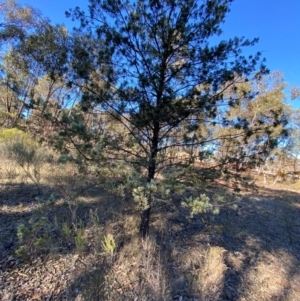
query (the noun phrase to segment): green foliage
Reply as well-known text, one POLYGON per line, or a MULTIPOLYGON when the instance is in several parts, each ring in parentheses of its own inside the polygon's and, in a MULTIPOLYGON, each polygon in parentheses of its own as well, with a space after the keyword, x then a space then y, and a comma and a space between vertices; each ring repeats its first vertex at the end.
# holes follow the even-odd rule
POLYGON ((100 221, 97 209, 94 210, 94 211, 91 209, 90 208, 89 214, 90 222, 92 226, 93 227, 97 228, 99 226, 100 222, 100 221))
POLYGON ((196 214, 202 213, 206 213, 211 212, 215 214, 217 214, 219 213, 218 208, 213 208, 213 206, 210 202, 210 200, 208 196, 204 194, 199 195, 201 196, 195 198, 191 196, 187 198, 180 204, 184 207, 189 209, 191 218, 196 214))
POLYGON ((42 205, 41 210, 42 211, 47 211, 47 209, 52 207, 55 203, 58 198, 58 194, 54 192, 50 194, 50 196, 46 198, 40 196, 34 197, 36 198, 34 199, 42 205))
POLYGON ((284 101, 285 97, 284 90, 287 84, 284 82, 282 74, 278 72, 274 72, 258 79, 254 79, 246 83, 235 85, 233 89, 226 92, 230 98, 239 98, 239 103, 226 112, 227 124, 222 124, 214 130, 214 136, 218 142, 216 142, 216 158, 221 161, 226 162, 236 162, 238 171, 240 164, 244 162, 247 165, 252 167, 264 163, 268 157, 278 146, 286 136, 287 114, 287 106, 284 101), (251 101, 244 97, 246 91, 252 92, 256 91, 256 93, 251 101), (232 139, 223 139, 217 140, 221 137, 232 137, 232 139))
POLYGON ((0 62, 2 74, 0 82, 0 91, 1 95, 0 110, 0 122, 1 126, 9 128, 21 125, 24 126, 24 121, 23 119, 35 86, 37 76, 39 76, 39 68, 35 64, 35 70, 29 70, 29 64, 25 63, 26 60, 25 55, 20 55, 18 50, 20 43, 24 42, 30 33, 32 33, 46 22, 42 17, 38 11, 26 5, 22 6, 13 0, 1 1, 0 8, 1 27, 0 32, 0 38, 1 60, 0 62))
POLYGON ((36 155, 36 150, 35 145, 27 143, 23 141, 16 141, 8 145, 8 151, 10 154, 12 160, 13 158, 15 162, 22 167, 26 165, 30 165, 34 162, 36 155))
POLYGON ((29 136, 24 132, 16 128, 10 128, 8 129, 2 129, 0 132, 0 143, 4 143, 10 140, 15 139, 29 139, 29 136))
POLYGON ((17 236, 18 238, 21 242, 24 241, 25 237, 27 237, 29 233, 29 229, 23 224, 19 224, 17 227, 17 236))
POLYGON ((101 243, 103 248, 103 254, 107 254, 111 256, 113 256, 114 253, 116 249, 116 243, 112 234, 107 234, 103 239, 101 243))
POLYGON ((146 210, 150 205, 150 201, 152 205, 153 204, 164 202, 169 202, 170 200, 170 195, 171 191, 168 187, 161 185, 164 183, 157 184, 154 180, 150 180, 152 181, 145 184, 146 185, 138 186, 132 190, 132 195, 134 200, 138 205, 139 210, 142 211, 146 210))
POLYGON ((152 180, 149 184, 148 182, 145 186, 139 186, 133 189, 132 194, 135 201, 136 202, 137 202, 139 207, 142 211, 147 209, 150 205, 149 203, 149 199, 153 196, 153 194, 157 192, 157 187, 156 183, 152 180))
POLYGON ((84 252, 86 247, 86 242, 84 236, 84 235, 81 231, 77 231, 75 238, 75 242, 76 250, 80 253, 84 252))
MULTIPOLYGON (((182 150, 188 155, 178 163, 188 165, 192 163, 197 153, 205 153, 204 145, 211 145, 214 122, 219 113, 226 122, 226 112, 239 103, 239 99, 227 98, 223 92, 229 89, 237 82, 246 82, 255 70, 257 78, 266 71, 263 63, 260 70, 255 69, 261 62, 259 53, 248 59, 240 55, 242 48, 255 44, 256 40, 251 41, 241 38, 218 42, 210 47, 207 41, 213 36, 222 33, 220 26, 229 10, 231 1, 205 1, 201 5, 196 1, 162 1, 158 2, 148 1, 123 1, 116 5, 109 1, 91 2, 89 17, 78 8, 69 14, 82 21, 81 34, 75 38, 73 57, 75 70, 79 80, 83 79, 81 107, 83 112, 93 114, 100 109, 110 122, 103 136, 98 137, 98 141, 102 139, 108 152, 118 159, 133 163, 136 168, 148 173, 148 183, 153 179, 158 170, 163 170, 173 151, 182 150), (110 63, 103 68, 102 60, 110 63), (88 26, 91 22, 95 22, 95 26, 88 26), (109 120, 110 115, 114 121, 109 120)), ((250 102, 254 92, 244 89, 243 94, 244 99, 250 102)), ((69 129, 77 133, 77 137, 84 139, 77 126, 69 129)), ((93 132, 86 123, 85 134, 93 132)))
POLYGON ((61 233, 63 237, 68 238, 71 236, 72 232, 70 225, 67 222, 63 222, 61 228, 61 233))
MULTIPOLYGON (((82 23, 72 37, 63 26, 55 26, 45 23, 23 39, 10 57, 16 66, 31 79, 37 66, 39 73, 39 83, 33 87, 30 104, 26 104, 34 112, 28 119, 36 131, 35 119, 55 126, 51 143, 62 153, 61 162, 76 162, 82 174, 87 173, 90 163, 103 172, 102 178, 109 175, 105 185, 114 178, 110 190, 123 197, 130 191, 140 211, 149 213, 153 203, 169 200, 172 193, 182 193, 188 188, 205 190, 207 183, 223 176, 221 168, 199 170, 187 167, 192 165, 197 157, 203 160, 214 157, 218 158, 220 165, 246 158, 253 163, 267 153, 278 143, 270 127, 284 123, 280 108, 281 86, 273 92, 262 94, 256 97, 261 77, 268 72, 260 53, 247 57, 242 54, 242 50, 257 43, 257 39, 251 40, 236 37, 226 40, 218 39, 222 32, 221 26, 225 19, 233 0, 171 1, 90 0, 88 14, 78 8, 68 14, 82 23), (131 182, 126 180, 125 171, 119 176, 113 175, 119 162, 125 162, 131 173, 134 168, 139 177, 132 176, 131 182), (175 165, 176 175, 168 177, 169 167, 175 165), (157 175, 166 175, 161 182, 153 182, 157 175), (69 104, 67 97, 60 95, 76 95, 69 104), (250 90, 248 82, 258 83, 250 90), (273 110, 269 110, 269 105, 275 103, 273 110)), ((203 196, 187 201, 187 206, 196 212, 213 210, 203 196)), ((21 145, 17 145, 22 156, 27 158, 31 165, 36 161, 36 153, 21 145)), ((66 198, 72 213, 72 224, 76 221, 77 204, 74 196, 66 198)), ((142 214, 144 221, 141 228, 144 235, 149 224, 149 218, 142 214)), ((27 172, 38 184, 38 172, 33 168, 33 174, 27 172)), ((234 175, 228 172, 227 177, 234 175)))
POLYGON ((181 202, 181 206, 190 210, 190 216, 192 219, 195 214, 210 213, 215 214, 219 214, 221 208, 225 206, 233 209, 237 211, 238 207, 237 203, 241 201, 241 197, 234 195, 225 193, 221 194, 213 194, 212 199, 205 194, 201 194, 197 197, 191 196, 186 198, 181 202))
POLYGON ((285 109, 288 116, 289 123, 287 126, 288 136, 285 137, 285 139, 282 139, 280 146, 271 153, 269 163, 278 169, 286 169, 290 172, 296 172, 300 170, 300 162, 299 158, 300 150, 300 113, 299 109, 294 110, 290 107, 285 109))
POLYGON ((45 217, 39 217, 34 219, 34 218, 30 219, 28 224, 26 225, 22 223, 17 226, 17 236, 19 240, 19 246, 16 251, 16 255, 26 258, 29 258, 34 255, 43 253, 49 250, 49 220, 45 217))
POLYGON ((25 173, 33 182, 37 187, 39 191, 40 189, 39 185, 41 178, 41 169, 46 159, 45 152, 42 151, 41 147, 28 136, 24 134, 20 134, 18 131, 4 130, 6 138, 3 143, 2 148, 6 158, 10 159, 13 163, 20 167, 25 173), (11 133, 18 133, 11 138, 12 139, 8 139, 11 133))

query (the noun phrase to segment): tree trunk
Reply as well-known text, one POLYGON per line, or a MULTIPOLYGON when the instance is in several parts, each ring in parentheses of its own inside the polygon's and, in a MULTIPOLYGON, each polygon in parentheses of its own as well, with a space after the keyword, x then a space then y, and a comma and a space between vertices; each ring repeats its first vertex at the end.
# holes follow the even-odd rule
POLYGON ((149 234, 150 215, 151 211, 151 206, 145 210, 142 211, 141 216, 140 233, 142 238, 146 238, 149 234))
MULTIPOLYGON (((149 234, 150 215, 151 213, 151 205, 152 201, 150 196, 148 199, 148 205, 146 209, 142 211, 141 216, 140 233, 142 238, 146 238, 149 234)), ((147 181, 149 182, 154 179, 155 172, 156 166, 156 154, 154 158, 151 157, 148 168, 148 179, 147 181)))
MULTIPOLYGON (((150 217, 151 211, 151 205, 152 201, 150 198, 152 197, 149 197, 148 200, 148 205, 147 209, 143 210, 141 214, 140 235, 144 238, 148 236, 149 232, 150 217)), ((148 179, 147 181, 149 182, 154 179, 155 171, 156 167, 156 163, 155 158, 151 158, 149 163, 148 170, 148 179)))
MULTIPOLYGON (((156 171, 156 161, 158 145, 159 129, 159 125, 155 123, 153 134, 152 144, 151 151, 151 156, 149 161, 148 170, 148 177, 147 181, 150 182, 154 179, 156 171)), ((147 208, 142 211, 141 216, 140 233, 142 238, 148 237, 149 233, 150 218, 151 212, 152 201, 150 196, 148 200, 148 204, 147 208)))

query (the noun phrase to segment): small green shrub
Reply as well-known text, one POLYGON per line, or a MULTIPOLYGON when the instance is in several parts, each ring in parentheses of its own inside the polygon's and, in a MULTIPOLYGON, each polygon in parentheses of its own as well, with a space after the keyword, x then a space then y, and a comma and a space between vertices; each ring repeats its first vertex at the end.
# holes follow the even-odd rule
POLYGON ((86 242, 84 230, 84 224, 82 220, 80 220, 75 224, 73 224, 75 232, 75 244, 77 252, 81 253, 85 251, 86 247, 86 242))
POLYGON ((101 243, 102 243, 103 251, 105 251, 101 254, 107 254, 111 256, 113 256, 114 253, 116 249, 116 243, 114 238, 112 234, 107 234, 103 239, 101 243))
POLYGON ((94 212, 92 209, 90 209, 89 214, 89 218, 91 226, 97 228, 99 226, 100 222, 99 216, 96 208, 94 212))
POLYGON ((16 251, 16 255, 23 257, 28 258, 34 255, 42 253, 48 250, 48 246, 49 238, 50 234, 49 221, 46 217, 42 217, 30 220, 28 226, 22 223, 17 226, 17 236, 19 240, 19 246, 16 251))
POLYGON ((200 194, 200 196, 196 197, 191 196, 187 198, 181 202, 181 206, 190 210, 190 215, 191 219, 196 214, 206 213, 219 214, 220 208, 225 206, 234 210, 238 209, 237 203, 241 201, 241 197, 234 195, 226 194, 222 195, 216 194, 213 196, 212 200, 205 194, 200 194))
POLYGON ((29 138, 29 136, 24 132, 18 129, 14 128, 9 128, 11 129, 2 129, 0 132, 0 143, 2 142, 9 141, 9 140, 17 138, 17 137, 22 138, 29 138))
POLYGON ((71 236, 72 232, 72 231, 68 223, 67 222, 63 222, 62 224, 61 231, 61 235, 65 238, 69 238, 71 236))
POLYGON ((38 144, 32 140, 29 136, 22 132, 17 132, 12 129, 11 128, 11 132, 7 130, 1 132, 2 136, 2 145, 1 149, 5 157, 13 162, 17 166, 21 168, 28 178, 30 178, 37 187, 40 193, 41 169, 46 159, 45 155, 38 144))
POLYGON ((76 234, 75 239, 75 244, 77 252, 81 253, 85 251, 86 243, 84 236, 84 233, 80 231, 79 230, 76 234))
POLYGON ((20 242, 23 242, 28 236, 28 235, 30 232, 29 228, 25 226, 26 225, 22 223, 17 225, 17 236, 20 242))

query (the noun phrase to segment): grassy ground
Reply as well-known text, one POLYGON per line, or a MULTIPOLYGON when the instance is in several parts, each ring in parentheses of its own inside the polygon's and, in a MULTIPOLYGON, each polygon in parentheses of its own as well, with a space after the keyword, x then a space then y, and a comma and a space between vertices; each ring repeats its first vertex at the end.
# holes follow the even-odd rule
MULTIPOLYGON (((237 211, 225 208, 217 215, 196 215, 190 220, 188 211, 180 206, 181 199, 176 196, 172 205, 162 205, 154 209, 149 240, 141 241, 138 234, 139 217, 130 198, 121 198, 108 192, 100 185, 92 187, 88 179, 77 174, 76 169, 68 165, 61 166, 51 165, 44 166, 40 184, 42 196, 38 195, 36 186, 14 166, 2 161, 0 175, 0 300, 191 300, 205 301, 222 300, 250 301, 254 300, 265 301, 273 300, 300 301, 300 202, 299 183, 278 183, 273 188, 270 183, 260 187, 258 192, 248 192, 243 194, 237 211), (75 197, 75 192, 81 192, 80 197, 75 197)), ((208 189, 207 193, 222 193, 226 192, 215 187, 208 189)))

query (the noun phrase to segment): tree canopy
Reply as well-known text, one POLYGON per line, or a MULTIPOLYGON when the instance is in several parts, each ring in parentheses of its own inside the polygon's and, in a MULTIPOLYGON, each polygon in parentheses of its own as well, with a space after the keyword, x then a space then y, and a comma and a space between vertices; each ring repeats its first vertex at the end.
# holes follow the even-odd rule
MULTIPOLYGON (((234 162, 246 162, 251 166, 263 162, 285 132, 284 84, 279 77, 271 79, 260 52, 247 56, 242 51, 256 44, 258 39, 249 40, 243 37, 233 37, 227 40, 223 38, 222 26, 234 0, 148 0, 144 1, 118 0, 90 0, 88 13, 78 7, 66 13, 69 17, 80 21, 81 26, 70 33, 62 26, 53 26, 46 20, 30 28, 3 59, 2 87, 11 87, 20 117, 23 108, 27 108, 26 122, 35 133, 46 133, 38 129, 51 126, 52 132, 49 139, 63 154, 68 154, 72 146, 72 157, 76 152, 77 162, 91 162, 95 164, 123 162, 131 166, 140 177, 145 188, 133 188, 133 197, 141 201, 141 236, 147 236, 149 229, 150 214, 153 203, 154 180, 163 173, 169 173, 171 165, 183 170, 197 160, 213 157, 218 167, 218 173, 201 173, 201 179, 220 177, 222 167, 234 162), (18 92, 16 86, 25 88, 23 94, 18 92)), ((11 96, 2 100, 6 105, 11 96)))
MULTIPOLYGON (((108 113, 125 127, 127 132, 138 146, 135 150, 122 145, 122 137, 117 137, 118 150, 131 155, 135 163, 147 169, 148 182, 154 179, 157 172, 166 160, 166 151, 176 147, 200 149, 213 147, 212 141, 232 141, 239 138, 244 140, 258 132, 264 131, 265 136, 269 136, 272 131, 266 130, 265 124, 274 125, 279 121, 275 118, 280 115, 276 108, 270 113, 270 117, 258 118, 255 129, 243 114, 233 117, 232 108, 254 107, 256 91, 244 89, 239 93, 241 84, 260 79, 267 71, 259 52, 246 58, 241 52, 245 48, 253 45, 258 41, 235 37, 223 41, 221 25, 230 9, 231 0, 205 1, 129 1, 90 1, 89 16, 77 8, 68 14, 82 23, 77 32, 81 34, 74 42, 74 57, 73 66, 76 72, 74 84, 78 78, 83 80, 81 86, 83 94, 81 102, 82 109, 108 113), (208 135, 205 128, 218 126, 225 128, 232 128, 238 130, 235 134, 229 133, 217 137, 208 135), (82 42, 88 39, 88 43, 82 42)), ((142 213, 141 231, 143 235, 147 233, 152 200, 149 198, 142 213)), ((257 143, 253 147, 267 148, 263 143, 257 143)))

